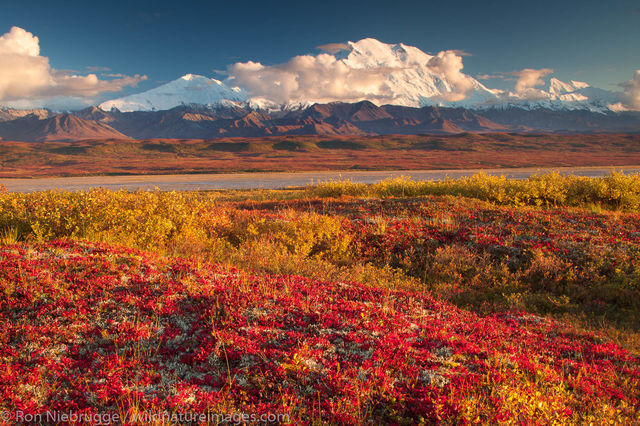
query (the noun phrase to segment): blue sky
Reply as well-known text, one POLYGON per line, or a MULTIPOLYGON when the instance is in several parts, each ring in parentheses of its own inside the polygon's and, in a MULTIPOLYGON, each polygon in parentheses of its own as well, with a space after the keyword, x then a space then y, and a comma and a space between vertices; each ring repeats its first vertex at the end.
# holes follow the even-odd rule
MULTIPOLYGON (((564 80, 581 80, 606 89, 619 90, 618 83, 628 80, 640 66, 640 3, 636 0, 592 1, 459 1, 455 2, 407 1, 253 1, 234 2, 200 1, 183 2, 167 1, 92 2, 91 1, 40 1, 4 2, 0 15, 0 36, 16 25, 40 38, 40 55, 48 57, 52 68, 86 73, 89 67, 107 67, 114 73, 147 75, 148 79, 126 93, 149 88, 187 73, 215 76, 214 70, 223 70, 234 62, 253 60, 267 65, 285 62, 295 55, 318 52, 315 47, 322 44, 372 37, 388 43, 403 42, 431 53, 451 49, 463 50, 471 55, 464 57, 464 72, 472 76, 509 72, 529 68, 553 68, 555 77, 564 80)), ((487 80, 489 88, 513 83, 487 80)))

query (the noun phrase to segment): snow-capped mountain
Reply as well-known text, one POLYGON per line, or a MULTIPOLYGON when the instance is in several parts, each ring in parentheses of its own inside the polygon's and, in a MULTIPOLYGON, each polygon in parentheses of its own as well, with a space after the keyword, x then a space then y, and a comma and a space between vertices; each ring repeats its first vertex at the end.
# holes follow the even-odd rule
MULTIPOLYGON (((441 106, 459 106, 463 107, 497 101, 499 92, 489 89, 475 79, 462 73, 443 69, 442 58, 428 54, 415 47, 400 44, 387 44, 371 38, 349 43, 349 51, 337 54, 336 59, 349 69, 362 70, 364 74, 370 74, 375 81, 370 91, 365 91, 359 100, 369 100, 379 105, 386 104, 415 107, 436 105, 441 106)), ((122 111, 143 111, 168 109, 176 106, 192 104, 216 105, 226 102, 244 102, 255 109, 272 111, 301 109, 317 102, 313 99, 305 99, 295 100, 285 103, 275 101, 259 94, 248 95, 244 90, 234 86, 233 76, 223 81, 196 75, 188 74, 176 80, 149 91, 104 102, 100 106, 103 110, 118 109, 122 111)))
POLYGON ((496 108, 500 109, 517 108, 529 110, 540 109, 546 109, 558 111, 575 110, 584 110, 602 113, 616 111, 612 108, 619 99, 619 94, 590 86, 587 82, 576 81, 564 82, 552 77, 547 87, 543 89, 536 90, 536 96, 532 98, 517 93, 511 92, 502 97, 495 103, 489 103, 477 106, 477 108, 496 108))
POLYGON ((308 70, 297 69, 293 66, 285 71, 257 63, 249 63, 259 73, 268 70, 267 74, 250 75, 254 81, 258 79, 265 94, 254 88, 239 88, 241 80, 232 74, 223 81, 197 75, 190 74, 151 90, 102 103, 99 107, 106 111, 116 108, 122 112, 164 110, 178 106, 199 104, 210 107, 223 106, 241 106, 272 113, 278 111, 284 112, 306 108, 315 103, 370 101, 379 106, 387 104, 411 107, 437 106, 473 109, 506 108, 566 110, 587 110, 593 112, 610 112, 614 103, 619 102, 619 94, 591 87, 587 83, 576 81, 564 82, 552 77, 547 87, 535 89, 526 93, 511 92, 488 88, 474 78, 462 72, 462 59, 457 52, 447 51, 432 55, 412 46, 401 44, 386 44, 370 37, 356 42, 348 42, 344 51, 328 56, 311 56, 301 57, 318 67, 317 78, 323 80, 319 85, 333 82, 331 72, 337 70, 336 81, 350 97, 333 99, 330 94, 325 95, 322 90, 304 90, 304 85, 313 86, 317 80, 309 77, 308 70), (294 84, 299 86, 295 91, 296 97, 285 101, 272 98, 264 84, 280 85, 280 72, 287 79, 294 75, 294 84), (345 82, 339 80, 340 73, 346 73, 354 78, 345 82))
MULTIPOLYGON (((574 81, 573 80, 568 83, 563 82, 555 78, 551 78, 549 85, 549 94, 561 97, 567 94, 575 93, 577 91, 585 88, 590 87, 588 83, 584 82, 574 81)), ((563 98, 563 100, 584 100, 583 98, 577 97, 571 97, 567 98, 563 98)))
POLYGON ((247 102, 247 95, 242 89, 235 87, 230 87, 224 83, 215 79, 193 74, 187 74, 178 79, 148 91, 104 102, 100 106, 101 110, 108 111, 115 108, 123 112, 166 110, 183 105, 198 105, 215 106, 227 103, 247 102))
MULTIPOLYGON (((468 107, 498 100, 500 91, 491 90, 475 79, 461 72, 461 63, 457 66, 454 53, 442 52, 436 56, 428 54, 415 47, 402 44, 385 44, 371 37, 357 42, 349 42, 350 51, 343 53, 343 62, 350 68, 371 70, 373 72, 383 72, 384 78, 380 95, 387 104, 413 107, 432 106, 451 106, 468 107)), ((379 104, 375 99, 369 99, 373 102, 379 104)))

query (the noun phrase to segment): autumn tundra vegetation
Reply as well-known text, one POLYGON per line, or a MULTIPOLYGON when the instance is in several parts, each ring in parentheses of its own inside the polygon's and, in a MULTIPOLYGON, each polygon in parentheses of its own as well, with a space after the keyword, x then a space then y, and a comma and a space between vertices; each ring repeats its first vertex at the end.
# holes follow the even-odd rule
POLYGON ((111 139, 85 139, 77 141, 15 142, 4 139, 0 145, 0 178, 141 174, 227 173, 240 172, 282 172, 324 170, 426 170, 555 167, 626 167, 640 164, 640 134, 582 134, 460 133, 456 134, 386 135, 380 136, 326 135, 298 135, 245 138, 191 139, 155 139, 133 140, 111 139))
POLYGON ((469 178, 431 182, 399 178, 368 185, 333 180, 302 189, 204 192, 114 191, 0 193, 0 411, 38 415, 54 410, 71 410, 88 415, 110 412, 130 421, 147 412, 241 413, 281 415, 261 420, 299 424, 419 423, 628 424, 640 423, 640 175, 611 174, 600 179, 549 174, 518 181, 481 174, 469 178))

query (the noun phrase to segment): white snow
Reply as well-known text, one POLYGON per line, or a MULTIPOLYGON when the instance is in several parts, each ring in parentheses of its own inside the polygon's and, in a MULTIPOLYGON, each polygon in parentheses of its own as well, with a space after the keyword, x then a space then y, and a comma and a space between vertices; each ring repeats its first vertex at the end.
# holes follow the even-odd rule
POLYGON ((220 81, 215 79, 193 74, 186 74, 178 79, 148 91, 104 102, 99 107, 106 111, 116 108, 122 112, 140 111, 167 110, 182 105, 197 104, 211 106, 221 105, 230 102, 244 102, 248 99, 246 93, 238 88, 232 88, 220 81))
POLYGON ((497 106, 502 108, 509 107, 517 107, 527 109, 547 108, 553 110, 586 110, 603 113, 609 111, 617 111, 616 107, 611 108, 619 99, 619 94, 605 90, 592 87, 588 83, 577 81, 564 82, 552 77, 547 88, 539 91, 539 98, 533 100, 518 96, 518 94, 512 92, 501 101, 497 106))
MULTIPOLYGON (((415 47, 400 43, 396 44, 387 44, 371 38, 367 38, 356 42, 348 42, 351 50, 342 61, 350 68, 375 70, 384 72, 385 76, 384 86, 391 94, 392 104, 415 107, 430 105, 439 105, 448 106, 454 104, 461 106, 466 106, 493 100, 497 100, 497 93, 489 89, 473 78, 460 73, 458 77, 467 81, 453 81, 446 75, 430 64, 434 56, 426 53, 415 47), (454 102, 446 101, 450 96, 456 92, 461 82, 473 88, 469 92, 465 93, 462 101, 454 102)), ((377 103, 375 99, 370 99, 373 103, 377 103)))
MULTIPOLYGON (((424 52, 415 47, 402 44, 387 44, 372 38, 368 38, 355 42, 348 42, 349 49, 334 56, 350 68, 370 71, 382 79, 382 85, 377 79, 369 100, 378 104, 382 102, 405 106, 418 107, 432 105, 469 108, 516 107, 528 109, 545 108, 561 110, 572 109, 585 109, 601 112, 609 111, 619 100, 617 93, 594 88, 584 82, 576 81, 564 82, 554 78, 550 79, 547 87, 537 91, 536 99, 530 99, 521 94, 488 88, 472 77, 462 73, 462 62, 455 52, 443 52, 435 56, 424 52), (450 55, 443 58, 443 53, 450 55)), ((192 74, 187 74, 178 79, 151 90, 102 103, 99 107, 105 110, 116 108, 122 111, 139 111, 166 110, 180 105, 199 104, 210 106, 241 103, 257 109, 270 111, 295 109, 310 105, 312 100, 298 99, 287 104, 259 95, 251 96, 232 79, 223 81, 192 74)))

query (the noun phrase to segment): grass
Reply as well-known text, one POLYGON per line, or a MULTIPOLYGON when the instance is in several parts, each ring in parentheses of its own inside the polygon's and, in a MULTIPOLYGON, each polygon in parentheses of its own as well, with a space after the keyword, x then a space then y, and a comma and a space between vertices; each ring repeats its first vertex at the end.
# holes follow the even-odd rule
POLYGON ((10 228, 7 228, 0 230, 0 244, 7 245, 14 244, 19 241, 19 236, 18 229, 14 227, 10 228))

